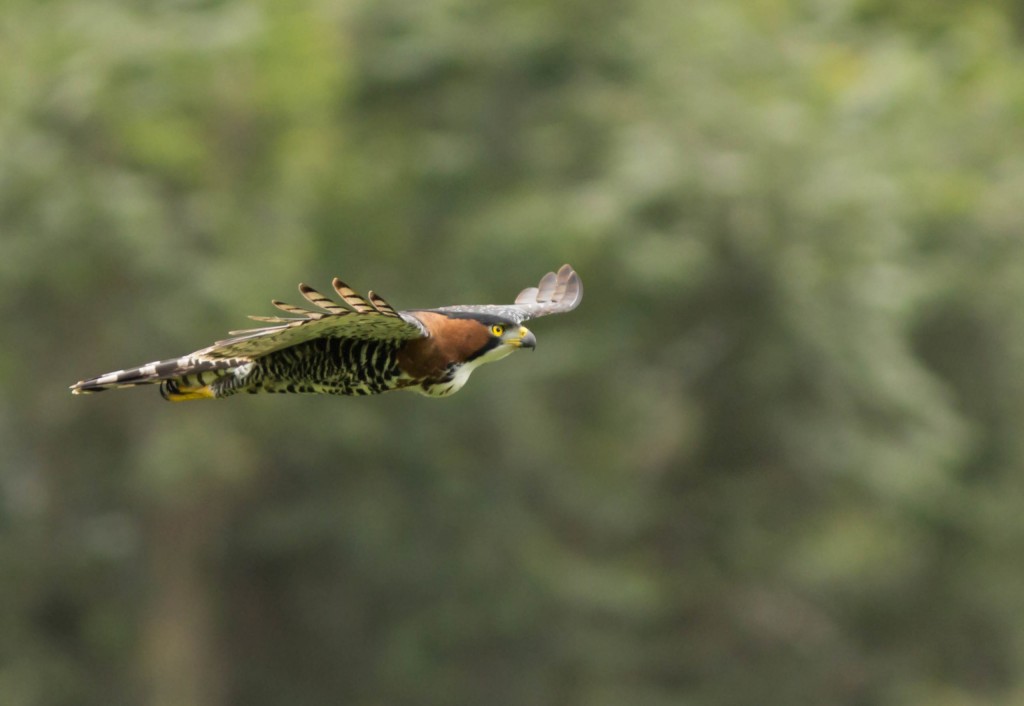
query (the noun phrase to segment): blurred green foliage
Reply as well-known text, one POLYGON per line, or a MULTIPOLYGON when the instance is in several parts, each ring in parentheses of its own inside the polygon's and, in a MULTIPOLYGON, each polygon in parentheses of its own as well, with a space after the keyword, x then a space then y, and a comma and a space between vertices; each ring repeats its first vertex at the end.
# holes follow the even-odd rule
POLYGON ((0 440, 0 702, 14 706, 287 704, 695 705, 890 704, 957 706, 1021 703, 1024 693, 1024 322, 1024 21, 1011 1, 559 0, 200 0, 156 1, 8 0, 0 14, 0 440), (588 293, 578 312, 536 323, 541 348, 481 371, 455 399, 269 397, 167 406, 149 389, 73 399, 66 386, 81 377, 202 347, 302 281, 322 284, 336 274, 403 307, 504 301, 564 261, 579 269, 588 293))

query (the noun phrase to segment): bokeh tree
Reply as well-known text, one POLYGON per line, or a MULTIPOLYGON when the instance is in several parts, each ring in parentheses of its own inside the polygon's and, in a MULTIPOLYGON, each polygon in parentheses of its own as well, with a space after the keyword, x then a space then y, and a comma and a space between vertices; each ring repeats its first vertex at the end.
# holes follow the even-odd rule
POLYGON ((6 344, 0 355, 0 702, 14 704, 540 704, 1014 704, 1024 695, 1023 454, 1016 430, 1024 419, 1021 184, 1024 179, 1024 59, 1019 11, 1012 2, 634 2, 235 0, 165 3, 8 0, 0 24, 0 307, 6 344), (455 399, 260 397, 172 406, 141 390, 73 400, 65 386, 83 376, 204 346, 299 280, 322 283, 337 274, 404 307, 503 300, 565 261, 582 272, 587 299, 573 315, 537 322, 540 350, 483 370, 455 399))

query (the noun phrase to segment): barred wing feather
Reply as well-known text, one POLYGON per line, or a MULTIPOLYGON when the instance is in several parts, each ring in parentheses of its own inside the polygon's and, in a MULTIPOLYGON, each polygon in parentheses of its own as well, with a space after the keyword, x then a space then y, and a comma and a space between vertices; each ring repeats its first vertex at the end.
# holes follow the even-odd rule
POLYGON ((322 310, 291 305, 276 300, 271 303, 294 317, 249 316, 254 320, 276 325, 229 332, 233 335, 193 354, 208 359, 239 358, 255 358, 314 339, 331 337, 361 340, 409 340, 423 337, 427 334, 424 327, 413 315, 397 312, 379 296, 371 293, 369 302, 358 295, 339 280, 335 278, 334 287, 349 309, 304 284, 299 285, 300 294, 312 305, 322 310))

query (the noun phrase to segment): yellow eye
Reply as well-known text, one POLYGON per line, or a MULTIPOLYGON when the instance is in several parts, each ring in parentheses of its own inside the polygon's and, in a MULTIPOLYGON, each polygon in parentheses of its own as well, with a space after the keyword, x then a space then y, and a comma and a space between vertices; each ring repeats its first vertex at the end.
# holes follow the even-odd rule
POLYGON ((491 325, 491 332, 494 336, 498 337, 502 336, 505 330, 504 326, 499 324, 491 325))

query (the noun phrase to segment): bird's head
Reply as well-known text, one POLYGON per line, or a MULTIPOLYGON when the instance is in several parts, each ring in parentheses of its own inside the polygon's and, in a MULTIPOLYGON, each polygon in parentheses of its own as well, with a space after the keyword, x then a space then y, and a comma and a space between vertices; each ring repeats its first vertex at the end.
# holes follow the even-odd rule
POLYGON ((486 337, 482 345, 470 356, 468 361, 475 360, 481 362, 489 362, 501 359, 518 349, 536 349, 536 336, 524 326, 514 321, 490 315, 480 315, 471 318, 486 329, 486 337))
POLYGON ((490 312, 449 310, 442 312, 425 310, 416 312, 415 316, 422 322, 429 332, 428 337, 409 342, 399 354, 399 363, 410 377, 426 380, 414 389, 430 396, 445 396, 456 392, 463 386, 473 370, 483 364, 499 360, 521 348, 532 349, 536 347, 536 336, 513 318, 496 315, 490 312))

